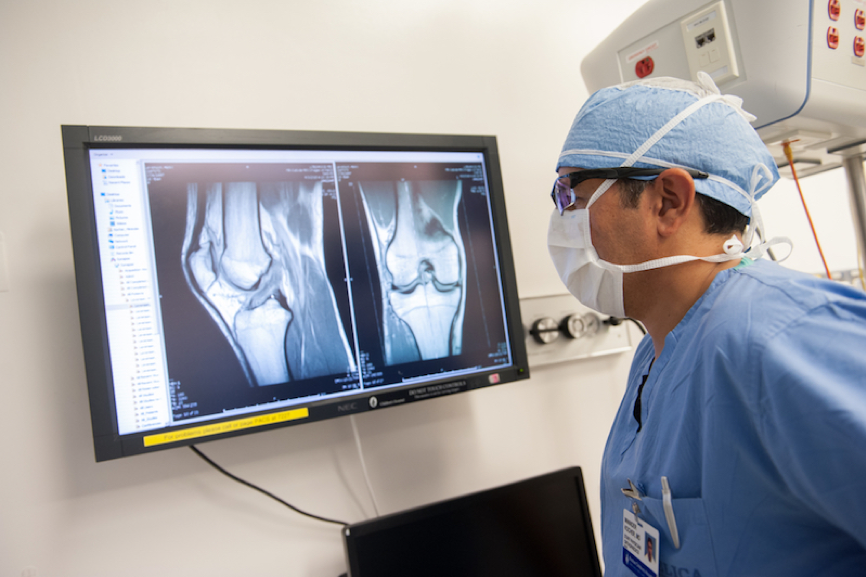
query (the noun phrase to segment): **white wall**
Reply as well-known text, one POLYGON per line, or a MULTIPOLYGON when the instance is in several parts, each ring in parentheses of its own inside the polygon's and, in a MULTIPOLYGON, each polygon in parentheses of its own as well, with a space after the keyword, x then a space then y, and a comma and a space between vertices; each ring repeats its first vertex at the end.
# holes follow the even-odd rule
MULTIPOLYGON (((858 253, 856 235, 851 212, 849 189, 844 169, 838 168, 800 180, 804 198, 815 227, 816 234, 828 266, 835 278, 839 272, 858 270, 858 253)), ((783 179, 758 202, 768 236, 788 236, 793 242, 794 247, 788 259, 783 262, 784 266, 813 274, 826 274, 802 201, 793 180, 783 179)), ((788 250, 781 247, 776 250, 781 258, 788 250)))
MULTIPOLYGON (((0 1, 0 231, 6 239, 10 292, 0 292, 0 374, 4 403, 0 427, 0 576, 239 575, 335 576, 345 570, 338 528, 303 518, 216 473, 185 448, 98 464, 93 459, 66 203, 60 124, 85 124, 493 134, 498 135, 521 297, 563 292, 546 256, 547 193, 561 142, 585 94, 578 63, 641 0, 602 3, 547 0, 493 0, 149 1, 102 0, 14 2, 0 1)), ((576 464, 583 465, 596 519, 600 454, 627 372, 628 354, 535 371, 532 380, 356 417, 381 513, 389 512, 576 464)), ((348 418, 203 444, 201 448, 225 467, 312 512, 356 522, 373 514, 348 418)))
MULTIPOLYGON (((14 2, 0 1, 0 231, 6 238, 10 292, 0 292, 0 383, 5 401, 0 424, 0 575, 65 576, 277 574, 330 577, 345 570, 338 528, 300 517, 211 470, 186 448, 97 464, 93 460, 66 204, 60 124, 86 124, 494 134, 498 135, 521 297, 563 292, 546 256, 547 193, 561 142, 585 94, 578 67, 581 58, 642 1, 492 0, 150 1, 99 0, 14 2)), ((381 514, 577 464, 583 466, 594 515, 598 519, 598 472, 602 448, 622 391, 630 354, 535 370, 531 380, 356 417, 381 514)), ((202 448, 225 467, 312 512, 356 522, 373 514, 347 418, 203 444, 202 448)), ((790 210, 789 194, 779 196, 780 211, 790 210)), ((829 187, 844 180, 831 174, 829 187)))

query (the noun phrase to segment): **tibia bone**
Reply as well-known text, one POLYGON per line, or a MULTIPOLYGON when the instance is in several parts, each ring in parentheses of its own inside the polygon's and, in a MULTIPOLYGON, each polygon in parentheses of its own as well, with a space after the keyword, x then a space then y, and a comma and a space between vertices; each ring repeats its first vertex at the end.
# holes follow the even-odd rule
POLYGON ((269 298, 265 303, 256 308, 240 311, 235 318, 235 332, 239 345, 245 353, 258 384, 281 383, 290 381, 284 349, 284 341, 287 328, 292 320, 292 313, 284 308, 273 298, 269 298))
POLYGON ((422 359, 432 359, 445 357, 452 354, 450 338, 456 311, 460 303, 461 295, 459 288, 445 292, 438 291, 433 283, 417 284, 408 294, 396 290, 390 294, 390 303, 396 315, 411 327, 422 359))

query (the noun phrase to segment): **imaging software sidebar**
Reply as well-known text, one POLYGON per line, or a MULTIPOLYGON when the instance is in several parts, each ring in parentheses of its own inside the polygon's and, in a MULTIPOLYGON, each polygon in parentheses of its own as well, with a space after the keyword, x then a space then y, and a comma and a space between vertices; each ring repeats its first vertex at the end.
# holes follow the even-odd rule
POLYGON ((156 289, 145 208, 140 162, 133 159, 112 158, 110 153, 92 151, 91 171, 105 301, 105 309, 109 343, 112 353, 112 372, 119 434, 128 434, 164 426, 170 421, 168 394, 156 289))

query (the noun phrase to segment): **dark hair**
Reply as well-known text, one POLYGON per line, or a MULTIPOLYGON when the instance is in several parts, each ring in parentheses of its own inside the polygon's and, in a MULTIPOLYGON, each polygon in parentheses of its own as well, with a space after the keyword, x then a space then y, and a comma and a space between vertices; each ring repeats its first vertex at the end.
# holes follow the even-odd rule
MULTIPOLYGON (((742 233, 749 223, 749 218, 731 206, 696 191, 696 198, 705 222, 705 233, 710 234, 732 234, 736 232, 742 233)), ((621 203, 626 208, 637 208, 640 197, 649 181, 629 179, 619 179, 619 184, 621 203)))

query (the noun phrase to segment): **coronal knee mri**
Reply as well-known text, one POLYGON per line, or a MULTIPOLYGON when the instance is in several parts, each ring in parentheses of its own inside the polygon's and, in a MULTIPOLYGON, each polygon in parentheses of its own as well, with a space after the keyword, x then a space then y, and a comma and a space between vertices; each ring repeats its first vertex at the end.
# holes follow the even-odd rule
POLYGON ((379 275, 382 308, 381 323, 385 364, 390 365, 405 362, 441 358, 462 353, 462 346, 466 277, 466 255, 456 214, 461 199, 462 185, 461 180, 435 181, 399 181, 361 181, 359 185, 370 229, 374 240, 374 252, 379 275))
POLYGON ((184 276, 190 289, 216 323, 231 346, 251 386, 265 386, 333 374, 355 372, 356 366, 325 266, 322 181, 285 181, 281 182, 238 182, 188 183, 186 224, 181 257, 184 276))

